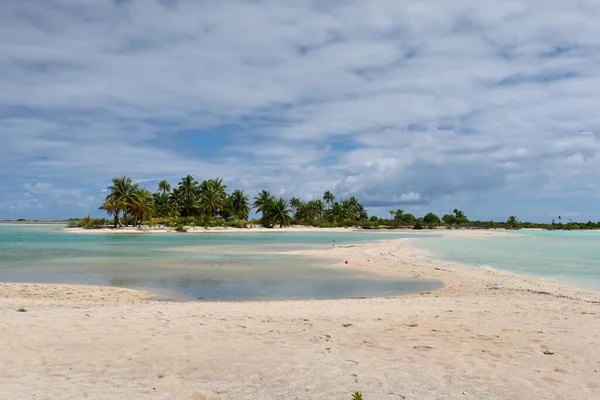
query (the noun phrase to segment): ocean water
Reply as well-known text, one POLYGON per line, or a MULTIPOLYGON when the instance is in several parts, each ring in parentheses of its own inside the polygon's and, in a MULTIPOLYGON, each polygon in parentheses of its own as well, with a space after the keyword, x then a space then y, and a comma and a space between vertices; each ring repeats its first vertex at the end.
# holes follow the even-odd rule
POLYGON ((390 279, 358 271, 326 268, 330 261, 284 254, 288 250, 323 248, 339 245, 359 245, 366 242, 397 237, 416 237, 409 234, 390 235, 375 232, 311 233, 272 232, 266 233, 147 234, 73 234, 62 231, 62 225, 0 225, 0 282, 66 283, 104 285, 150 290, 162 297, 185 300, 201 299, 211 301, 302 299, 318 299, 383 296, 422 292, 441 288, 444 284, 434 281, 390 279))
POLYGON ((435 258, 460 263, 508 271, 528 275, 541 277, 572 284, 589 289, 600 290, 600 231, 518 231, 509 233, 505 236, 475 238, 455 237, 433 237, 414 240, 413 244, 417 247, 426 250, 435 258))

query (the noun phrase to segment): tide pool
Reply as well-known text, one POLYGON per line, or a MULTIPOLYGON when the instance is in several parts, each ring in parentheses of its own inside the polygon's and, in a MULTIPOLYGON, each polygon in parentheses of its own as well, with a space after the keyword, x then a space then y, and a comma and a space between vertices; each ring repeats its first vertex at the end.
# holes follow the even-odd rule
POLYGON ((417 247, 426 250, 436 259, 508 271, 528 275, 542 277, 573 284, 594 290, 600 290, 600 232, 596 231, 508 231, 506 236, 497 236, 473 238, 445 236, 431 237, 414 240, 413 244, 417 247))
POLYGON ((358 244, 376 240, 418 236, 409 234, 384 234, 368 231, 340 233, 318 232, 211 233, 191 234, 76 234, 63 232, 60 225, 0 225, 0 282, 68 283, 115 286, 149 290, 161 296, 176 299, 200 299, 213 301, 306 299, 321 299, 399 295, 434 290, 444 286, 441 282, 434 281, 389 279, 359 271, 326 268, 329 261, 283 254, 288 250, 324 248, 342 244, 358 244))

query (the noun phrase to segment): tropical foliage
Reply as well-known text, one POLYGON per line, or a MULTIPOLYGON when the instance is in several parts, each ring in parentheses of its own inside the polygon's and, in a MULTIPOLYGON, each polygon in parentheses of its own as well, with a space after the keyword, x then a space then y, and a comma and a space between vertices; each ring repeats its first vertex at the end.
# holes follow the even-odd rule
MULTIPOLYGON (((174 187, 166 180, 160 181, 154 194, 126 176, 114 178, 108 188, 108 194, 99 209, 106 212, 112 221, 112 226, 118 228, 124 225, 137 226, 143 224, 168 226, 183 232, 190 226, 228 226, 242 228, 252 224, 260 224, 265 227, 285 227, 294 224, 308 225, 317 227, 358 226, 366 229, 395 228, 431 229, 442 226, 447 228, 508 229, 534 228, 551 229, 600 229, 600 222, 575 223, 570 220, 565 224, 560 216, 557 224, 553 219, 551 224, 520 222, 516 216, 510 216, 505 222, 483 221, 470 221, 462 210, 456 209, 440 217, 431 211, 420 218, 401 209, 389 209, 389 219, 368 215, 367 210, 355 197, 339 198, 330 191, 326 191, 321 198, 303 199, 294 196, 288 200, 276 197, 267 190, 262 190, 251 199, 243 190, 235 189, 229 194, 228 188, 220 178, 197 181, 193 175, 186 175, 174 187), (249 221, 255 212, 259 220, 249 221)), ((107 225, 109 220, 88 218, 69 220, 69 226, 93 229, 107 225)))
POLYGON ((355 225, 368 220, 368 213, 362 204, 354 197, 337 201, 334 194, 328 190, 321 198, 305 201, 295 196, 288 200, 274 197, 268 190, 259 191, 250 204, 250 197, 242 190, 236 189, 229 193, 222 179, 218 178, 199 181, 192 175, 186 175, 173 187, 166 179, 159 182, 156 192, 152 193, 128 177, 114 178, 108 189, 108 194, 99 209, 105 211, 113 221, 113 227, 118 228, 124 225, 138 226, 142 224, 156 225, 161 224, 183 231, 185 226, 196 225, 208 226, 223 225, 239 227, 246 227, 253 209, 260 218, 259 223, 266 227, 284 227, 296 223, 318 226, 346 226, 355 225))

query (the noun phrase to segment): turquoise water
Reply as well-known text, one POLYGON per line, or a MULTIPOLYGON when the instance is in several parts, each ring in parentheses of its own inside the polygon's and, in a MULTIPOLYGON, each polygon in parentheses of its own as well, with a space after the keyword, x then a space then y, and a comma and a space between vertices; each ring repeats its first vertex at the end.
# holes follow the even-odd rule
POLYGON ((323 233, 318 232, 304 233, 276 232, 266 233, 150 234, 73 234, 62 231, 62 226, 50 225, 0 225, 0 282, 70 283, 117 286, 150 290, 162 296, 179 299, 234 300, 313 299, 385 296, 434 290, 443 286, 440 282, 390 279, 358 271, 333 269, 327 268, 328 261, 283 254, 286 250, 321 248, 344 244, 349 245, 396 237, 415 237, 409 234, 390 235, 373 232, 323 233))
POLYGON ((435 237, 414 240, 415 245, 430 252, 435 258, 460 263, 509 271, 529 275, 542 277, 574 284, 583 287, 600 291, 600 231, 520 231, 508 232, 507 236, 477 238, 435 237))

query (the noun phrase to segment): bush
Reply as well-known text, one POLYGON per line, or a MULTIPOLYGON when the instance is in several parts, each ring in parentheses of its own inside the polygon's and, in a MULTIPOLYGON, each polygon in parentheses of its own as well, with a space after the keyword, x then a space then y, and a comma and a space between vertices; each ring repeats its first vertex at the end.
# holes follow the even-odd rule
POLYGON ((318 220, 313 223, 312 224, 313 227, 324 228, 332 228, 338 226, 332 222, 322 220, 318 220))
POLYGON ((380 229, 380 227, 378 221, 373 221, 375 222, 370 221, 368 222, 364 222, 362 225, 362 229, 380 229))
POLYGON ((100 229, 107 225, 110 225, 110 221, 104 218, 93 218, 89 215, 81 219, 70 219, 66 227, 71 228, 95 229, 100 229))
POLYGON ((67 224, 67 228, 77 228, 81 227, 80 224, 80 219, 69 219, 68 223, 67 224))
POLYGON ((441 221, 439 217, 435 214, 431 212, 430 212, 423 217, 423 222, 428 225, 435 226, 437 226, 441 224, 441 221))
POLYGON ((248 222, 244 220, 235 219, 235 220, 229 223, 228 225, 234 228, 248 228, 248 222))
POLYGON ((186 226, 181 223, 175 227, 176 232, 185 233, 188 231, 186 226))

